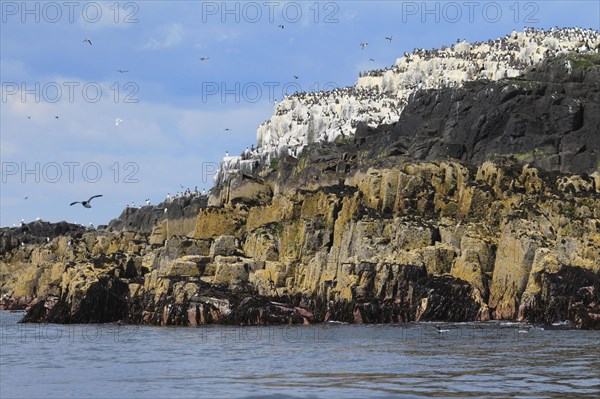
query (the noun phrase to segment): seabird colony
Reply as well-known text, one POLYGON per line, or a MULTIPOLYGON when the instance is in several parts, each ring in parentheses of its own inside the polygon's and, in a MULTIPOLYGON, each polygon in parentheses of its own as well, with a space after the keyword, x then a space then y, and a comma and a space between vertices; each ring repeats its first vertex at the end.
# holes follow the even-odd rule
POLYGON ((540 62, 549 57, 572 51, 583 53, 599 51, 600 35, 596 30, 577 28, 552 29, 546 30, 528 28, 521 32, 513 32, 509 35, 498 39, 472 43, 461 41, 450 46, 432 50, 416 49, 411 53, 406 53, 391 67, 361 73, 355 86, 319 92, 301 92, 288 96, 276 104, 273 115, 257 128, 257 147, 241 156, 228 156, 223 159, 216 181, 222 180, 227 175, 238 171, 251 172, 261 163, 270 163, 272 159, 283 156, 297 157, 305 146, 311 143, 336 140, 340 136, 344 138, 353 136, 356 127, 361 121, 372 127, 396 122, 412 94, 419 90, 461 87, 466 81, 481 79, 495 80, 519 76, 527 68, 540 62))

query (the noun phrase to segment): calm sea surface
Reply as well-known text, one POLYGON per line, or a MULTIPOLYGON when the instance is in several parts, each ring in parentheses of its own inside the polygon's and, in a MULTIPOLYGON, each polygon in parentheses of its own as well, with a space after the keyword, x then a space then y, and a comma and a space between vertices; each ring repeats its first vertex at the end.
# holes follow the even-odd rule
POLYGON ((600 332, 572 330, 558 327, 553 329, 510 323, 418 323, 402 325, 361 326, 337 324, 305 326, 175 328, 150 326, 16 324, 23 314, 0 312, 1 333, 0 380, 0 398, 317 398, 406 398, 449 397, 600 398, 600 332))

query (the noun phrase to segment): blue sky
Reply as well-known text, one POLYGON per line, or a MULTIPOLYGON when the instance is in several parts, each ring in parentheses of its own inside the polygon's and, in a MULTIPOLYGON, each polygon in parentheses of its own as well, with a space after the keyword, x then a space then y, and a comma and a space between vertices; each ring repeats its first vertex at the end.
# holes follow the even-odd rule
POLYGON ((187 1, 29 2, 1 0, 0 55, 1 100, 0 105, 0 152, 2 167, 0 199, 0 226, 10 226, 39 217, 45 220, 100 225, 119 215, 127 203, 141 204, 148 197, 154 204, 184 187, 211 188, 213 171, 227 149, 233 155, 256 142, 256 128, 273 113, 273 99, 281 99, 285 88, 306 90, 354 84, 360 71, 392 65, 404 52, 416 48, 432 48, 455 42, 457 38, 473 41, 499 37, 528 26, 543 28, 571 26, 599 29, 600 10, 598 1, 405 2, 401 1, 259 1, 227 2, 187 1), (69 207, 71 201, 85 199, 97 193, 105 196, 94 201, 93 208, 69 207), (370 43, 363 51, 359 42, 370 43))

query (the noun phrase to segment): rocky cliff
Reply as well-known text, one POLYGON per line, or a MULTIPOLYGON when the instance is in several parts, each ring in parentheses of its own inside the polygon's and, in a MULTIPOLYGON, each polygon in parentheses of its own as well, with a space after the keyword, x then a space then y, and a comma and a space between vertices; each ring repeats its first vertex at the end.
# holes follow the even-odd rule
POLYGON ((548 58, 512 79, 467 81, 459 86, 417 90, 407 101, 396 122, 374 126, 358 123, 352 135, 306 145, 297 153, 281 152, 269 158, 226 159, 210 196, 186 196, 154 206, 128 209, 104 229, 90 230, 68 225, 54 234, 30 226, 27 240, 23 228, 0 230, 0 263, 2 303, 5 308, 28 307, 24 321, 74 323, 117 321, 163 325, 306 323, 333 320, 356 323, 380 323, 421 321, 520 320, 546 324, 567 321, 580 328, 600 328, 600 192, 599 145, 600 63, 596 52, 582 54, 570 53, 548 58))
MULTIPOLYGON (((575 52, 596 54, 600 43, 600 36, 597 31, 575 28, 546 30, 529 29, 492 40, 470 43, 463 41, 437 49, 415 49, 411 54, 405 53, 392 67, 362 73, 354 86, 322 92, 298 93, 287 97, 277 104, 271 117, 257 129, 257 148, 252 156, 268 161, 284 154, 295 156, 306 146, 316 142, 333 141, 353 136, 357 126, 361 123, 372 128, 399 121, 405 106, 422 90, 457 89, 472 81, 496 81, 508 78, 515 78, 549 58, 575 52)), ((448 123, 458 118, 463 109, 454 97, 448 123)), ((576 65, 567 60, 565 65, 568 75, 576 65)), ((515 91, 507 89, 511 94, 515 91)))

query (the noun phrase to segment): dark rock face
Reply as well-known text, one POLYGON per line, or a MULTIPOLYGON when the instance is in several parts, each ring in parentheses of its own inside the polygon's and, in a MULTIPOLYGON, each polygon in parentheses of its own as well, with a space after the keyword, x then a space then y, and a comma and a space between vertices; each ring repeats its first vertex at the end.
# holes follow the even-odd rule
POLYGON ((563 266, 557 273, 541 272, 535 276, 537 282, 541 287, 540 294, 526 303, 521 304, 519 311, 519 316, 532 322, 546 324, 559 323, 567 320, 572 321, 575 327, 586 329, 600 329, 600 313, 598 313, 598 304, 600 304, 600 276, 591 271, 575 267, 563 266))
POLYGON ((21 243, 28 244, 40 244, 44 243, 49 239, 51 240, 59 236, 67 236, 75 238, 80 238, 86 230, 85 226, 68 223, 64 221, 56 223, 52 223, 44 221, 35 221, 18 227, 10 228, 0 228, 0 254, 7 253, 13 249, 18 247, 21 243))
POLYGON ((199 210, 207 206, 207 196, 203 195, 185 195, 177 198, 174 198, 170 201, 166 201, 154 206, 144 206, 140 208, 126 208, 118 218, 114 219, 109 223, 108 228, 118 231, 132 231, 146 234, 150 234, 157 223, 168 218, 171 219, 193 218, 198 214, 199 210))
POLYGON ((78 291, 79 298, 67 298, 64 294, 61 298, 53 297, 47 297, 30 306, 27 313, 21 322, 41 322, 69 324, 114 322, 127 319, 129 307, 127 301, 128 285, 118 279, 110 278, 105 276, 93 284, 85 291, 78 291))
MULTIPOLYGON (((180 304, 173 295, 167 295, 155 302, 152 293, 141 297, 129 297, 128 285, 118 278, 103 276, 84 291, 78 291, 72 298, 67 291, 60 297, 49 296, 31 305, 22 322, 81 323, 122 322, 138 324, 193 326, 212 324, 237 325, 303 324, 333 320, 352 323, 393 323, 417 321, 472 321, 481 319, 481 304, 474 299, 472 287, 466 282, 447 276, 428 276, 423 267, 403 266, 400 278, 384 289, 394 292, 393 298, 359 298, 353 301, 332 301, 300 295, 277 297, 268 297, 255 294, 250 287, 242 291, 233 291, 225 287, 214 286, 206 283, 196 282, 201 288, 200 292, 180 304), (424 299, 428 301, 425 311, 420 308, 424 299)), ((184 280, 174 277, 173 282, 184 280)))
POLYGON ((417 92, 410 100, 401 115, 399 122, 393 125, 383 125, 374 130, 360 125, 356 133, 356 142, 379 152, 388 148, 389 155, 406 154, 417 160, 442 160, 453 158, 478 165, 497 155, 513 156, 518 160, 546 170, 576 173, 591 173, 600 168, 600 57, 596 55, 570 55, 549 59, 517 79, 507 79, 499 81, 476 81, 465 84, 462 88, 424 91, 417 92), (573 67, 570 74, 567 69, 568 62, 573 67))

